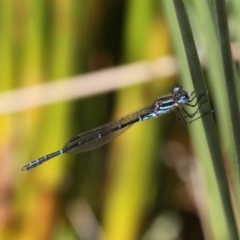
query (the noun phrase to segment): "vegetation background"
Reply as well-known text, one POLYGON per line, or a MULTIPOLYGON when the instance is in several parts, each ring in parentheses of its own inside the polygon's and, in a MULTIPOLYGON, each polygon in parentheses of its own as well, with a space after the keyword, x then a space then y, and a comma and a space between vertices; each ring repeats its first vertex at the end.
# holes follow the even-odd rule
MULTIPOLYGON (((174 86, 183 85, 190 93, 193 89, 174 6, 173 0, 150 1, 132 0, 128 1, 28 0, 17 1, 9 0, 0 0, 0 126, 1 130, 0 147, 0 239, 30 239, 133 240, 214 239, 221 240, 232 239, 230 225, 235 225, 226 219, 224 210, 218 188, 220 180, 215 175, 201 121, 197 121, 187 126, 175 119, 174 112, 156 119, 137 124, 117 139, 104 147, 78 155, 63 155, 27 172, 22 172, 21 167, 30 161, 61 148, 68 139, 76 134, 93 128, 143 107, 150 105, 156 98, 172 92, 174 86), (69 92, 69 86, 76 80, 77 86, 69 92), (51 101, 51 97, 56 95, 60 96, 57 101, 51 101), (87 75, 90 83, 83 81, 87 75), (47 91, 49 86, 53 86, 51 92, 47 91)), ((228 103, 216 27, 214 0, 191 1, 187 0, 185 4, 209 90, 209 97, 212 104, 228 181, 237 224, 239 225, 239 177, 228 110, 228 103)), ((226 5, 235 72, 236 84, 239 93, 239 42, 240 2, 235 0, 227 0, 226 5)))

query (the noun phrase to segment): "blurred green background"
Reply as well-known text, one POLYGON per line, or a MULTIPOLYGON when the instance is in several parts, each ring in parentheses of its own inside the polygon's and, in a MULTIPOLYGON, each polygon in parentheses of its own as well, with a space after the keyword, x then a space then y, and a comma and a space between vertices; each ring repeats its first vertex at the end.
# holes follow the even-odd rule
MULTIPOLYGON (((6 92, 49 82, 71 81, 71 77, 106 69, 115 70, 117 66, 128 65, 139 61, 150 62, 148 83, 130 84, 138 79, 134 71, 129 81, 130 86, 108 91, 108 86, 101 83, 107 91, 83 98, 61 101, 43 106, 39 106, 16 112, 1 113, 0 118, 0 239, 39 239, 124 240, 223 239, 228 239, 228 232, 211 163, 200 120, 188 127, 175 119, 174 112, 153 120, 137 124, 117 139, 104 147, 77 155, 62 155, 30 171, 22 172, 21 167, 30 161, 61 148, 67 140, 76 134, 93 128, 143 107, 150 105, 156 98, 172 92, 174 85, 183 85, 190 93, 193 89, 188 72, 183 65, 186 60, 181 55, 182 44, 173 7, 171 1, 126 1, 32 0, 15 1, 11 0, 0 0, 0 96, 6 92), (169 64, 166 68, 171 71, 167 74, 156 74, 151 67, 156 59, 166 59, 169 55, 178 57, 178 66, 169 64)), ((222 73, 216 42, 216 33, 213 27, 213 9, 205 1, 185 1, 197 46, 208 82, 210 99, 213 103, 223 154, 229 174, 231 188, 238 186, 234 169, 233 153, 226 102, 222 73)), ((240 7, 238 1, 228 0, 227 5, 230 31, 236 62, 239 55, 239 31, 237 31, 240 15, 240 7)), ((91 89, 97 89, 98 75, 96 73, 91 89)), ((31 95, 23 97, 22 101, 31 102, 31 95)), ((64 100, 65 92, 56 86, 56 92, 61 91, 64 100)), ((41 99, 47 98, 44 92, 40 92, 41 99)), ((235 202, 235 209, 240 204, 235 202)), ((235 76, 239 76, 237 68, 235 76)), ((84 87, 78 91, 84 92, 84 87)), ((17 104, 13 99, 12 105, 17 104)))

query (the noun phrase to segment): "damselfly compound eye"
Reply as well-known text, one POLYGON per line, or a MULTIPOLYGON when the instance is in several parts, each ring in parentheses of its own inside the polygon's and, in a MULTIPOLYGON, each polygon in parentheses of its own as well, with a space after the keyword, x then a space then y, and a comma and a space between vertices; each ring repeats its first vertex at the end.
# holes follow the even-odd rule
POLYGON ((180 101, 183 103, 187 103, 189 100, 189 96, 187 95, 182 96, 180 97, 180 101))

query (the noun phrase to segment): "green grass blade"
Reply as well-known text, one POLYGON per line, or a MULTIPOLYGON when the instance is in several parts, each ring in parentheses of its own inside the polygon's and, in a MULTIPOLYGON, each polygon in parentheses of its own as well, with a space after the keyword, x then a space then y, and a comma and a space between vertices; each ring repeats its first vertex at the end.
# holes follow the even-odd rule
POLYGON ((240 173, 240 122, 239 107, 236 87, 234 75, 233 65, 230 44, 228 26, 226 12, 225 3, 221 0, 217 0, 219 1, 214 1, 216 10, 216 22, 218 31, 218 35, 223 67, 224 73, 224 77, 226 88, 229 105, 230 116, 233 135, 238 166, 238 170, 240 173))
MULTIPOLYGON (((238 239, 237 229, 232 206, 230 196, 227 179, 220 147, 215 126, 213 120, 212 115, 210 114, 205 117, 202 120, 210 151, 216 175, 225 213, 227 220, 229 232, 231 236, 231 239, 238 239)), ((195 45, 192 33, 186 12, 184 6, 183 2, 179 0, 174 0, 174 4, 176 11, 183 40, 191 74, 197 96, 206 91, 205 83, 195 45)), ((206 104, 202 109, 204 113, 210 110, 210 104, 206 104)))

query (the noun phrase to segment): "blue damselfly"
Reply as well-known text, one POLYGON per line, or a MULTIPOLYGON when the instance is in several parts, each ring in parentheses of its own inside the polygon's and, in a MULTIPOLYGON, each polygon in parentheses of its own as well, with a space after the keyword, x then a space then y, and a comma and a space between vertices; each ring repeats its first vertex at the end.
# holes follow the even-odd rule
POLYGON ((62 149, 39 158, 23 166, 22 170, 28 170, 37 166, 56 156, 60 155, 64 153, 71 154, 76 154, 94 149, 106 144, 114 139, 120 135, 128 129, 134 124, 138 122, 143 121, 160 116, 171 111, 171 110, 175 110, 176 116, 178 120, 182 120, 186 124, 190 123, 202 117, 207 114, 211 113, 212 111, 206 113, 194 118, 199 111, 202 105, 207 102, 207 98, 206 100, 199 102, 203 97, 207 95, 207 92, 203 94, 196 98, 194 91, 190 94, 181 87, 179 86, 173 89, 173 93, 169 95, 156 99, 153 104, 149 106, 137 111, 115 121, 106 124, 91 130, 78 134, 70 139, 65 145, 62 149), (199 104, 197 108, 193 113, 189 113, 183 106, 195 107, 199 104), (195 103, 192 103, 194 99, 196 99, 195 103))

